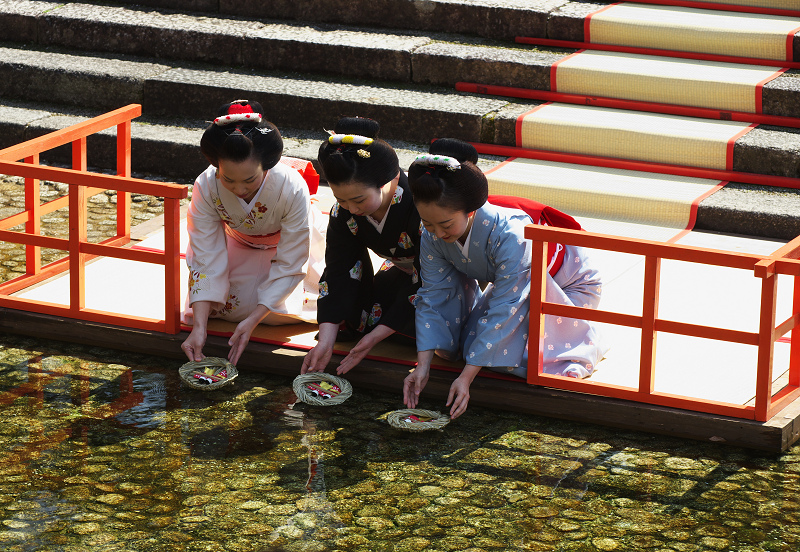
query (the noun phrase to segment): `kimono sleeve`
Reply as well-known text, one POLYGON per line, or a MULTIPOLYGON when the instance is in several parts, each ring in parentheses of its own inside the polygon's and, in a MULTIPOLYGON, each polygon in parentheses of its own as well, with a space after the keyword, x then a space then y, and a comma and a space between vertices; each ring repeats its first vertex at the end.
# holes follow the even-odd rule
POLYGON ((405 235, 411 237, 413 244, 413 267, 411 275, 396 268, 389 270, 395 273, 392 278, 382 279, 382 270, 376 276, 376 287, 390 286, 391 292, 390 298, 385 294, 375 293, 381 295, 385 306, 380 323, 398 332, 413 336, 415 335, 414 325, 416 296, 420 287, 420 267, 419 263, 421 234, 422 228, 416 208, 412 207, 411 212, 405 213, 405 224, 398 228, 398 232, 405 230, 405 235))
POLYGON ((503 228, 497 228, 498 235, 490 239, 492 246, 490 253, 495 270, 493 287, 484 305, 484 311, 475 326, 475 335, 464 354, 466 362, 478 366, 497 366, 499 361, 498 356, 498 349, 506 348, 510 342, 518 342, 524 345, 527 341, 530 283, 531 241, 524 239, 524 226, 528 221, 511 219, 503 228))
POLYGON ((602 288, 602 278, 598 270, 593 266, 585 249, 580 247, 568 245, 565 248, 564 262, 554 278, 554 282, 562 289, 564 293, 575 306, 591 308, 597 308, 600 300, 602 288))
POLYGON ((199 177, 195 183, 187 217, 187 226, 189 238, 189 246, 187 250, 186 261, 189 272, 189 302, 206 301, 224 303, 228 294, 228 258, 224 223, 211 196, 208 179, 205 174, 199 177))
POLYGON ((384 279, 380 278, 380 271, 376 278, 376 286, 390 285, 392 294, 389 300, 384 294, 384 311, 379 323, 397 332, 404 333, 413 331, 415 315, 414 301, 420 286, 407 274, 395 269, 393 275, 384 279))
MULTIPOLYGON (((307 185, 301 180, 301 185, 290 186, 288 182, 284 188, 291 190, 284 207, 285 211, 281 219, 280 237, 275 256, 272 261, 268 277, 258 288, 258 302, 266 307, 272 312, 286 314, 285 301, 305 277, 310 249, 310 204, 307 185)), ((300 179, 299 174, 295 173, 296 177, 300 179)))
POLYGON ((420 248, 420 260, 422 285, 417 296, 415 316, 417 351, 440 350, 455 353, 459 350, 461 329, 468 311, 468 305, 473 297, 477 286, 477 281, 468 279, 453 266, 439 250, 432 235, 426 231, 422 232, 420 248))
POLYGON ((366 246, 357 238, 358 224, 348 211, 336 204, 332 207, 326 236, 325 269, 320 280, 320 291, 317 303, 317 317, 319 323, 340 323, 344 320, 348 320, 361 309, 359 292, 363 276, 372 277, 373 267, 366 246))

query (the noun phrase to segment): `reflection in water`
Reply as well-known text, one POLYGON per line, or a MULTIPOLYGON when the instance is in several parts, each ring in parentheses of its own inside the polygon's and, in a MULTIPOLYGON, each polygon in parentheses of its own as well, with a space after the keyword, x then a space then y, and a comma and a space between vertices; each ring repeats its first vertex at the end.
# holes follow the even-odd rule
POLYGON ((286 426, 302 429, 304 433, 299 443, 308 451, 304 462, 298 462, 299 466, 293 466, 286 470, 288 477, 302 477, 303 473, 302 468, 305 467, 305 496, 297 501, 297 513, 288 518, 284 524, 276 528, 270 537, 275 543, 287 538, 302 541, 313 540, 316 533, 324 528, 336 535, 336 530, 345 527, 327 497, 325 480, 323 456, 324 443, 318 439, 316 421, 306 416, 303 403, 289 404, 282 414, 282 419, 286 426))
MULTIPOLYGON (((121 424, 147 429, 158 427, 164 423, 167 404, 168 391, 165 382, 167 378, 164 374, 139 370, 131 372, 133 389, 143 395, 140 402, 116 416, 116 420, 121 424)), ((99 392, 95 395, 98 399, 99 392)))
POLYGON ((386 412, 400 407, 399 395, 356 392, 345 404, 326 408, 297 404, 288 380, 261 374, 241 373, 235 384, 212 393, 182 387, 174 361, 5 336, 0 341, 0 549, 12 551, 261 551, 273 546, 305 551, 592 550, 672 550, 793 551, 800 549, 800 447, 775 455, 475 408, 442 431, 414 434, 395 431, 384 420, 386 412))

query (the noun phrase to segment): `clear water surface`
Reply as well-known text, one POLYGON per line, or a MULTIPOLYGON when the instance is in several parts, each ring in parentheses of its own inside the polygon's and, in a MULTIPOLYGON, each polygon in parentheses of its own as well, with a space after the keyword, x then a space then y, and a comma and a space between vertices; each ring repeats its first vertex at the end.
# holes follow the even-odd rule
MULTIPOLYGON (((179 382, 177 361, 13 336, 1 336, 0 345, 0 549, 11 552, 34 551, 472 551, 562 550, 567 551, 800 551, 800 446, 779 455, 474 407, 443 430, 414 434, 391 429, 384 419, 388 412, 402 407, 399 394, 356 392, 346 403, 333 407, 311 407, 297 402, 288 379, 260 373, 243 373, 230 387, 214 392, 193 391, 179 382)), ((423 401, 422 408, 442 409, 442 405, 423 401)))

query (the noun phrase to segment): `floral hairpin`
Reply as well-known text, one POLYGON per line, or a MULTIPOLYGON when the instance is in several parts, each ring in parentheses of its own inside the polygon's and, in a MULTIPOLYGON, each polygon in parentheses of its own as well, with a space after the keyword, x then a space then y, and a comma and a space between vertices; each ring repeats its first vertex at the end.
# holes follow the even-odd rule
POLYGON ((460 162, 455 158, 443 155, 421 154, 415 158, 414 163, 418 163, 430 165, 436 165, 445 167, 450 171, 455 171, 461 167, 460 162))

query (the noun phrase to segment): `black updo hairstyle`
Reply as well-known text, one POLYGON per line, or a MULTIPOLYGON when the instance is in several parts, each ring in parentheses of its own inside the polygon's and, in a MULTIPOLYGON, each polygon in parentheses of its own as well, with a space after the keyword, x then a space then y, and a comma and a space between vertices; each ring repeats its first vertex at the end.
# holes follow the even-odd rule
POLYGON ((399 160, 393 148, 386 142, 377 138, 380 127, 379 123, 372 119, 356 117, 340 118, 333 131, 337 134, 363 136, 374 140, 370 145, 345 144, 330 144, 327 139, 319 148, 318 158, 324 178, 331 184, 340 185, 356 182, 379 189, 396 177, 400 171, 399 160))
POLYGON ((219 159, 241 162, 251 158, 259 159, 263 170, 269 170, 278 163, 283 152, 283 142, 279 131, 273 124, 265 119, 263 108, 259 102, 244 100, 238 100, 224 105, 219 109, 218 118, 231 114, 251 111, 262 116, 261 122, 251 121, 239 121, 221 125, 213 123, 205 130, 200 142, 201 151, 212 166, 219 167, 219 159))
POLYGON ((415 203, 432 203, 444 208, 467 213, 477 210, 485 204, 488 198, 488 181, 483 172, 477 167, 478 153, 472 145, 457 139, 444 138, 434 141, 429 148, 429 154, 448 156, 457 159, 461 165, 457 170, 450 170, 447 166, 414 162, 408 170, 409 183, 415 203))

